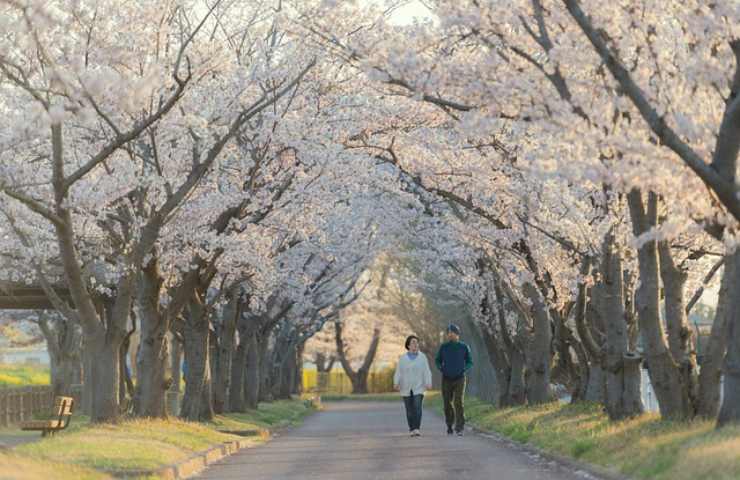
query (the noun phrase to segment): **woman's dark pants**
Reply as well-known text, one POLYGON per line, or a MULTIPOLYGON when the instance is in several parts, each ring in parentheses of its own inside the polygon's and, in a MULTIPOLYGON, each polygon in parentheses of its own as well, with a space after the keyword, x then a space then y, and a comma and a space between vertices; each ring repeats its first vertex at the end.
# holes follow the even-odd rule
POLYGON ((424 395, 422 394, 414 395, 412 391, 410 396, 406 396, 402 397, 405 405, 406 413, 409 429, 409 431, 420 429, 422 416, 422 407, 424 395))

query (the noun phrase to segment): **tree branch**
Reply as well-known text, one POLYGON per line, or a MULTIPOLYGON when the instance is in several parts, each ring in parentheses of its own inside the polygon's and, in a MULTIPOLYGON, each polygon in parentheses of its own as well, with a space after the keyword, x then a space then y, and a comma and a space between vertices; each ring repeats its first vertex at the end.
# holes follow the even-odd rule
POLYGON ((740 201, 737 196, 738 189, 734 182, 732 177, 726 178, 712 166, 708 164, 686 143, 669 127, 666 121, 649 102, 645 93, 636 83, 629 72, 621 63, 617 55, 606 43, 603 37, 594 27, 581 8, 578 0, 563 0, 566 8, 588 39, 620 86, 638 110, 649 127, 660 140, 664 144, 680 157, 683 161, 709 188, 715 192, 725 206, 736 219, 740 220, 740 201))

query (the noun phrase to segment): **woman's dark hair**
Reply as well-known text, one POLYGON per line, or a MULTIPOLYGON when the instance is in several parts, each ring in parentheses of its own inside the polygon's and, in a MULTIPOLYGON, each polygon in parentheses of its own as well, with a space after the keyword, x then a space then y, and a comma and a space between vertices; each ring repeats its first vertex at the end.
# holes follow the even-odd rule
POLYGON ((408 351, 409 350, 410 342, 414 339, 416 339, 418 343, 419 339, 418 337, 414 335, 409 335, 411 336, 408 336, 405 342, 405 347, 408 351))

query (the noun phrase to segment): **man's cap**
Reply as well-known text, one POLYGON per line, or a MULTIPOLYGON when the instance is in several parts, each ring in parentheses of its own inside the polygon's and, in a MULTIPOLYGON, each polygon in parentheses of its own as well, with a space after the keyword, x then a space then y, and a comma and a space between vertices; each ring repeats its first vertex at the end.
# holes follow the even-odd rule
POLYGON ((453 323, 450 323, 447 328, 447 332, 452 332, 458 335, 462 334, 461 333, 460 327, 457 325, 453 323))

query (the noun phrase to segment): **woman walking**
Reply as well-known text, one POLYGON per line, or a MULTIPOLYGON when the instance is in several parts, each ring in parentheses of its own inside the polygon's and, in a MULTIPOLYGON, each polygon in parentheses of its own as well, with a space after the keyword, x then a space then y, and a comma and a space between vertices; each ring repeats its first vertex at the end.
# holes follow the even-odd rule
POLYGON ((399 391, 404 401, 409 429, 411 436, 421 436, 420 430, 422 414, 422 408, 424 393, 427 389, 431 389, 432 380, 431 371, 426 356, 419 351, 419 338, 411 334, 406 340, 405 345, 407 352, 399 358, 394 377, 394 388, 399 391))

